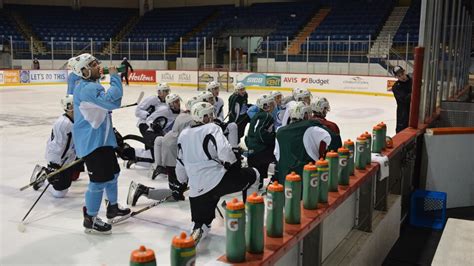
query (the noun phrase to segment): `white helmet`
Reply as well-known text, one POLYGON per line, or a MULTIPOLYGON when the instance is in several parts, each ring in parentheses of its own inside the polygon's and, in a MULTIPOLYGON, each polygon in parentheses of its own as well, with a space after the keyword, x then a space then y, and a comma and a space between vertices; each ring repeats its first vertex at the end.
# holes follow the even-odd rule
POLYGON ((290 114, 290 118, 296 120, 303 120, 306 113, 307 115, 308 113, 308 117, 311 113, 311 107, 302 102, 297 102, 297 103, 291 106, 289 110, 290 114))
POLYGON ((194 96, 191 99, 187 100, 187 101, 185 105, 186 109, 190 111, 191 111, 192 106, 196 103, 201 101, 198 100, 198 97, 194 96))
POLYGON ((72 111, 73 109, 73 95, 66 95, 65 97, 61 99, 61 104, 63 108, 64 111, 72 111))
POLYGON ((173 103, 178 100, 181 101, 182 101, 181 97, 178 95, 174 93, 170 93, 172 94, 168 94, 165 99, 166 103, 169 105, 173 103))
POLYGON ((209 91, 211 91, 216 88, 220 88, 220 83, 219 83, 216 81, 212 81, 208 83, 207 82, 206 89, 209 91))
POLYGON ((274 104, 274 98, 270 95, 272 94, 263 94, 257 99, 256 104, 258 107, 259 108, 264 110, 267 111, 270 104, 274 104))
POLYGON ((169 93, 170 89, 170 88, 168 84, 166 83, 159 83, 157 87, 157 91, 158 93, 166 91, 168 91, 169 93))
POLYGON ((203 91, 199 93, 197 97, 199 101, 206 102, 210 102, 214 100, 214 97, 212 93, 208 91, 203 91))
POLYGON ((293 95, 296 101, 301 101, 305 98, 307 97, 312 98, 312 96, 311 92, 306 89, 298 89, 294 91, 293 95))
POLYGON ((292 96, 295 97, 296 92, 302 89, 297 88, 294 88, 292 91, 292 96))
POLYGON ((272 90, 271 95, 275 100, 276 97, 281 96, 283 97, 283 94, 279 91, 273 91, 272 90))
POLYGON ((89 70, 89 74, 85 75, 83 73, 83 69, 90 70, 90 64, 95 61, 100 65, 100 61, 96 58, 90 54, 86 53, 85 53, 75 57, 76 61, 74 65, 74 72, 76 75, 85 79, 89 79, 91 75, 91 73, 89 70))
POLYGON ((245 90, 245 87, 243 83, 240 82, 238 83, 234 86, 234 92, 237 92, 241 90, 245 90))
POLYGON ((71 57, 69 60, 68 58, 67 67, 69 70, 74 70, 74 66, 76 63, 77 62, 76 57, 71 57))
POLYGON ((328 112, 330 111, 330 106, 328 100, 324 97, 317 97, 311 104, 311 108, 313 112, 319 113, 324 115, 328 112))
POLYGON ((191 114, 193 118, 193 120, 199 122, 203 123, 204 121, 205 116, 212 117, 214 116, 214 107, 210 103, 202 102, 197 102, 192 106, 191 110, 191 114))

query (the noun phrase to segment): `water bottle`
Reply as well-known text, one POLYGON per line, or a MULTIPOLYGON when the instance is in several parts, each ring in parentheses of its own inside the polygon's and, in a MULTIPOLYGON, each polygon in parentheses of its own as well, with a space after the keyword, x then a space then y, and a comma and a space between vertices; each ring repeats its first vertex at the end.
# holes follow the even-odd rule
POLYGON ((246 206, 246 210, 247 218, 245 234, 247 250, 249 253, 258 254, 263 253, 264 247, 264 202, 263 197, 258 195, 255 191, 253 194, 247 197, 246 206))
POLYGON ((366 144, 367 140, 365 136, 361 135, 362 136, 357 137, 356 144, 355 167, 356 169, 360 170, 364 170, 366 165, 365 160, 365 154, 366 144))
POLYGON ((366 137, 366 141, 365 158, 365 163, 366 165, 370 165, 371 163, 371 146, 372 138, 370 133, 366 132, 363 134, 362 135, 366 137))
POLYGON ((329 172, 328 161, 321 158, 322 159, 318 160, 316 164, 318 169, 319 183, 319 202, 322 203, 327 203, 328 201, 328 190, 329 186, 328 182, 329 176, 329 172))
POLYGON ((350 185, 349 184, 349 166, 348 162, 350 153, 349 149, 345 148, 346 147, 342 147, 338 149, 339 159, 339 185, 346 186, 350 185))
POLYGON ((243 262, 245 261, 246 246, 245 235, 245 206, 243 202, 235 198, 234 198, 229 202, 227 203, 226 210, 226 256, 228 261, 232 263, 243 262))
POLYGON ((179 236, 175 236, 172 241, 171 254, 171 266, 179 266, 194 265, 195 263, 196 257, 195 240, 191 237, 187 237, 186 233, 182 232, 179 236))
POLYGON ((156 266, 156 263, 154 251, 150 249, 148 249, 144 246, 140 246, 140 248, 136 250, 133 250, 130 257, 130 266, 156 266))
POLYGON ((329 165, 329 191, 333 192, 337 192, 338 190, 338 186, 339 182, 338 180, 339 160, 338 156, 339 157, 338 153, 334 152, 335 151, 331 151, 326 154, 326 155, 329 165))
POLYGON ((316 165, 311 162, 304 166, 303 173, 303 208, 310 210, 316 209, 318 204, 319 190, 319 182, 317 169, 316 165))
POLYGON ((275 237, 275 238, 283 236, 283 211, 285 199, 284 198, 284 189, 283 185, 279 184, 278 181, 275 181, 267 187, 266 206, 267 210, 266 227, 268 237, 275 237))
POLYGON ((354 154, 355 156, 354 149, 354 142, 349 139, 348 140, 344 142, 344 147, 346 147, 349 151, 348 166, 347 166, 349 174, 350 175, 354 175, 354 154))
POLYGON ((384 146, 385 139, 383 136, 383 130, 381 126, 378 125, 373 127, 373 152, 376 153, 380 153, 382 150, 384 146))
POLYGON ((382 150, 385 150, 386 146, 386 141, 385 141, 387 134, 386 136, 387 128, 387 127, 385 123, 383 122, 381 122, 377 125, 380 126, 382 128, 382 132, 383 140, 384 140, 383 142, 383 146, 382 150))
MULTIPOLYGON (((117 67, 116 68, 119 73, 121 73, 125 72, 126 67, 124 66, 126 65, 121 65, 117 67)), ((109 67, 103 67, 102 70, 102 72, 104 75, 109 74, 109 67)))
POLYGON ((300 204, 301 200, 301 177, 294 172, 292 172, 286 176, 285 185, 285 222, 289 224, 300 224, 301 212, 300 204))

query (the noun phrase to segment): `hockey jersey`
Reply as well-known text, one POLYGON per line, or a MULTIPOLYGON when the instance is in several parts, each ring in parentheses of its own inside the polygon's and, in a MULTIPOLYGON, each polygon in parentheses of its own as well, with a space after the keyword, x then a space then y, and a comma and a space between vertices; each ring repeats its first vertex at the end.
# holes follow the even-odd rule
POLYGON ((74 115, 73 138, 77 156, 81 158, 86 156, 99 147, 108 146, 116 147, 117 143, 113 129, 110 111, 120 107, 123 94, 122 84, 118 74, 113 74, 110 78, 110 87, 106 92, 103 86, 96 82, 88 80, 81 80, 74 90, 74 115))
POLYGON ((178 180, 182 183, 188 183, 190 188, 189 197, 196 197, 205 194, 219 184, 227 170, 224 168, 224 162, 233 163, 237 161, 230 144, 225 137, 220 127, 213 123, 185 128, 178 137, 178 153, 176 165, 176 172, 178 180))
POLYGON ((216 118, 217 118, 221 121, 224 122, 224 113, 223 109, 224 105, 224 101, 219 97, 215 97, 215 101, 214 105, 216 118))
POLYGON ((248 93, 243 96, 242 96, 236 93, 235 93, 230 96, 228 100, 229 102, 229 122, 232 122, 239 123, 247 118, 245 118, 248 108, 248 93))
POLYGON ((250 122, 250 126, 245 140, 246 145, 250 154, 256 153, 264 150, 268 147, 272 147, 275 143, 275 134, 273 116, 269 113, 261 110, 254 116, 250 122))
POLYGON ((159 106, 166 105, 166 101, 162 100, 157 96, 150 96, 146 98, 136 107, 135 114, 135 115, 138 119, 137 123, 137 127, 141 124, 146 122, 148 116, 150 116, 153 112, 157 110, 159 106))
POLYGON ((76 154, 72 138, 73 120, 65 114, 63 114, 56 120, 53 126, 50 137, 47 142, 46 151, 45 157, 48 163, 51 162, 60 165, 68 164, 76 159, 76 154))
POLYGON ((163 138, 161 152, 163 166, 176 166, 177 150, 177 140, 180 133, 191 124, 192 120, 192 116, 188 113, 180 113, 176 118, 173 126, 171 131, 166 134, 163 138))
POLYGON ((159 123, 160 126, 164 134, 168 133, 172 129, 174 122, 176 118, 179 114, 181 112, 175 112, 166 104, 162 105, 159 105, 155 111, 146 118, 145 122, 149 127, 150 129, 153 123, 159 123))
POLYGON ((82 78, 77 75, 73 73, 70 73, 68 76, 67 81, 67 85, 68 85, 67 89, 67 93, 68 95, 72 95, 74 93, 74 89, 79 83, 82 79, 82 78))

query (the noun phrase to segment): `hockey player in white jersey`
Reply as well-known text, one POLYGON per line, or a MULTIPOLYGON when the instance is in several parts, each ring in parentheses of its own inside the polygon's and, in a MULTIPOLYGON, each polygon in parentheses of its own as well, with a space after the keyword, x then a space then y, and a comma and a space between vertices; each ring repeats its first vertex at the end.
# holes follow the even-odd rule
POLYGON ((194 120, 190 127, 184 129, 178 137, 178 154, 176 166, 176 172, 179 183, 188 183, 189 187, 189 196, 191 211, 191 218, 194 223, 191 235, 197 243, 207 235, 212 221, 215 217, 215 211, 220 197, 231 193, 248 190, 248 192, 253 192, 257 191, 259 182, 259 175, 257 170, 252 168, 242 168, 241 163, 232 150, 231 146, 225 137, 220 127, 213 123, 214 115, 214 108, 210 103, 200 102, 193 105, 191 110, 191 114, 194 120))
POLYGON ((214 102, 213 104, 215 108, 216 117, 214 117, 218 119, 222 122, 224 122, 224 113, 223 109, 224 105, 224 101, 219 96, 220 87, 220 83, 215 81, 212 81, 207 84, 206 89, 213 94, 214 98, 214 102))
MULTIPOLYGON (((170 92, 170 88, 167 83, 159 83, 157 89, 157 96, 153 95, 146 98, 138 105, 135 111, 135 115, 138 119, 137 125, 143 137, 145 132, 149 129, 149 125, 146 122, 147 118, 154 112, 158 109, 159 106, 166 105, 166 97, 170 92)), ((152 146, 145 146, 148 148, 152 148, 153 144, 152 146)))
POLYGON ((127 164, 127 169, 134 163, 139 162, 143 162, 154 163, 154 147, 155 139, 160 136, 163 136, 171 130, 173 126, 175 120, 181 111, 180 106, 181 98, 176 94, 173 93, 166 96, 166 104, 158 106, 156 110, 148 116, 145 122, 147 129, 143 134, 145 146, 151 148, 143 150, 141 149, 135 149, 136 156, 135 160, 130 160, 127 164))
MULTIPOLYGON (((227 123, 222 120, 223 119, 218 118, 214 118, 213 122, 219 126, 220 126, 226 137, 230 143, 232 147, 237 149, 239 146, 238 129, 238 125, 234 122, 227 123)), ((200 92, 198 96, 197 97, 199 101, 205 102, 209 103, 215 107, 215 100, 216 99, 212 93, 208 91, 203 91, 205 92, 200 92)), ((215 113, 215 117, 217 117, 217 110, 216 108, 214 109, 215 113)))
POLYGON ((156 166, 151 179, 155 179, 157 175, 162 173, 167 174, 168 178, 169 189, 157 189, 132 181, 130 185, 127 200, 127 204, 131 206, 135 206, 138 199, 142 196, 155 200, 161 200, 171 195, 174 201, 184 200, 184 192, 188 185, 178 182, 175 171, 177 154, 177 139, 182 130, 190 125, 193 120, 190 111, 193 104, 198 102, 197 97, 194 97, 186 102, 186 110, 178 115, 173 126, 172 130, 162 137, 157 137, 155 140, 155 162, 156 166))
POLYGON ((285 112, 280 112, 280 114, 283 114, 281 120, 281 126, 284 126, 290 123, 290 114, 289 110, 294 106, 295 106, 296 102, 300 102, 300 101, 309 106, 311 102, 312 95, 310 91, 306 89, 294 89, 292 94, 294 99, 290 101, 285 104, 285 112))
MULTIPOLYGON (((63 165, 68 164, 77 159, 72 138, 72 131, 74 119, 73 108, 73 95, 68 95, 61 99, 61 104, 65 113, 56 120, 53 126, 50 137, 47 142, 45 158, 48 162, 48 166, 45 170, 46 174, 53 172, 60 168, 63 165)), ((82 163, 80 163, 52 177, 47 181, 51 183, 53 189, 51 191, 52 195, 57 198, 61 198, 65 196, 72 181, 77 180, 81 171, 85 171, 82 163)), ((33 188, 37 190, 42 186, 44 182, 34 184, 33 188)))

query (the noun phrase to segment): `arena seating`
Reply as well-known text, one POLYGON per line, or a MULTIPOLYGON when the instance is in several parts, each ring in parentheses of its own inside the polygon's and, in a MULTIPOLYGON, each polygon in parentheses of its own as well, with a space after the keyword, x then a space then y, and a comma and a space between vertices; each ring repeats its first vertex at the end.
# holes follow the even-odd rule
POLYGON ((394 42, 395 46, 398 43, 404 45, 406 42, 406 37, 408 32, 409 36, 409 42, 418 42, 419 27, 420 21, 421 0, 413 0, 411 5, 406 14, 394 38, 394 42))

